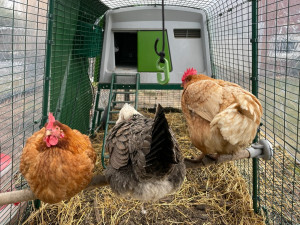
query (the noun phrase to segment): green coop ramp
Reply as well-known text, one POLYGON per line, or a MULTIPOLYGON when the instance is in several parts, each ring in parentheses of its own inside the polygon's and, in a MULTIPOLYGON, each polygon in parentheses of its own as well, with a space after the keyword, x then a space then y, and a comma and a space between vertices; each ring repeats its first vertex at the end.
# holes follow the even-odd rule
POLYGON ((105 158, 109 158, 108 157, 105 153, 106 136, 107 136, 109 125, 113 125, 117 122, 113 119, 116 118, 114 115, 119 113, 119 111, 122 107, 122 105, 126 103, 130 104, 134 104, 135 109, 139 108, 138 107, 138 93, 140 85, 140 74, 138 73, 133 75, 129 75, 115 74, 116 73, 112 74, 110 89, 109 100, 107 107, 107 114, 105 126, 105 130, 103 140, 102 150, 101 155, 101 159, 103 167, 106 168, 105 162, 105 158), (123 86, 118 83, 117 81, 117 77, 122 78, 122 82, 124 82, 124 80, 130 80, 128 79, 133 78, 134 82, 129 85, 123 86), (120 95, 124 96, 124 100, 121 100, 116 97, 120 96, 120 95), (131 100, 133 95, 135 96, 134 100, 131 100))

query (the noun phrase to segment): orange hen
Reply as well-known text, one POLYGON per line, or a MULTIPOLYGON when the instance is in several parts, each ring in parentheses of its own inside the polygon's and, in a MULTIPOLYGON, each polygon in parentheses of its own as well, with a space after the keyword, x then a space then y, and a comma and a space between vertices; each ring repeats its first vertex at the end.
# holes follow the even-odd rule
POLYGON ((214 79, 202 74, 197 74, 196 70, 192 68, 187 70, 182 77, 182 85, 184 89, 181 100, 182 111, 186 119, 192 144, 203 153, 198 160, 201 160, 205 155, 212 154, 233 154, 240 149, 248 146, 253 141, 260 123, 262 112, 262 106, 256 97, 249 92, 243 89, 238 85, 230 82, 214 79))
POLYGON ((22 153, 20 165, 20 170, 36 197, 45 202, 50 203, 56 203, 71 198, 86 187, 91 180, 96 159, 96 154, 87 135, 81 134, 78 130, 73 130, 69 127, 55 120, 54 116, 49 112, 49 122, 40 130, 34 133, 27 141, 22 153))

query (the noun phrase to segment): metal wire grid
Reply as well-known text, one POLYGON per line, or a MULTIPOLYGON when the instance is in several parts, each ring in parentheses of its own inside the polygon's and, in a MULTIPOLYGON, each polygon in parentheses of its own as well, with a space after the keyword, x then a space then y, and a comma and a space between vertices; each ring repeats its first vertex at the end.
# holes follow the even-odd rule
POLYGON ((276 1, 260 2, 258 10, 259 14, 260 32, 258 41, 259 49, 259 71, 260 81, 259 79, 260 90, 259 94, 265 110, 264 113, 262 132, 271 141, 275 147, 275 156, 273 162, 261 163, 260 168, 262 172, 259 177, 261 206, 267 212, 270 223, 291 224, 300 224, 300 177, 299 132, 300 126, 299 122, 300 110, 299 111, 300 97, 300 39, 299 35, 300 31, 300 2, 295 0, 276 1))
MULTIPOLYGON (((193 8, 202 8, 206 10, 208 17, 208 23, 210 35, 212 59, 214 76, 237 83, 250 90, 252 86, 251 78, 252 62, 252 50, 250 41, 252 34, 252 29, 251 18, 252 13, 251 6, 252 2, 248 1, 220 1, 216 2, 208 1, 204 2, 188 1, 183 2, 175 1, 166 1, 166 5, 171 4, 189 7, 191 2, 193 8)), ((290 182, 293 192, 290 194, 292 207, 287 207, 290 211, 288 216, 284 211, 286 207, 283 203, 280 210, 272 205, 278 203, 271 200, 277 198, 281 200, 281 203, 286 202, 283 198, 286 189, 274 185, 274 181, 277 175, 276 168, 281 174, 287 169, 283 161, 276 161, 269 163, 273 166, 270 168, 266 166, 260 165, 259 192, 259 201, 260 207, 266 214, 270 223, 276 224, 284 222, 293 223, 297 223, 298 214, 296 205, 297 201, 298 181, 295 179, 300 176, 296 173, 298 168, 296 164, 289 165, 293 168, 289 171, 294 171, 294 179, 290 182), (273 182, 274 186, 267 184, 268 176, 270 172, 273 182), (290 221, 285 218, 290 217, 290 221), (276 195, 276 192, 282 195, 276 195)), ((180 103, 177 98, 170 100, 169 95, 171 91, 154 91, 147 90, 139 92, 140 107, 149 108, 153 107, 156 103, 165 100, 173 106, 180 103)), ((113 1, 105 2, 111 8, 118 8, 127 6, 140 5, 158 4, 161 2, 125 1, 113 1)), ((249 184, 249 190, 252 191, 252 163, 248 160, 239 164, 241 172, 246 178, 249 184)), ((265 123, 261 130, 273 130, 274 126, 269 124, 264 118, 265 123)), ((281 43, 280 45, 276 44, 274 48, 282 50, 285 45, 281 43)), ((260 82, 262 82, 261 77, 265 77, 261 73, 261 63, 259 69, 260 82)), ((267 98, 260 98, 265 107, 267 98)), ((293 71, 289 70, 292 74, 296 72, 295 67, 290 67, 293 71)), ((273 136, 279 137, 280 133, 272 132, 273 136)), ((273 139, 273 145, 278 145, 278 140, 273 139)), ((260 86, 259 92, 260 96, 264 88, 260 86)), ((279 179, 279 183, 284 184, 284 179, 279 179)), ((276 109, 276 104, 272 104, 272 110, 276 109)), ((291 48, 286 40, 287 49, 291 48)), ((263 55, 259 46, 260 51, 259 56, 263 55)), ((266 91, 267 84, 263 84, 266 91)), ((283 142, 284 144, 287 137, 284 137, 283 142)), ((298 142, 298 132, 297 134, 297 144, 298 142)), ((285 154, 283 158, 288 158, 285 154)), ((259 35, 262 36, 260 29, 259 35)), ((268 51, 267 56, 271 53, 268 51)), ((269 64, 273 65, 274 61, 269 64)))
POLYGON ((84 1, 74 1, 67 0, 63 1, 54 1, 53 12, 49 12, 53 21, 52 36, 49 41, 51 42, 51 66, 50 101, 50 109, 61 122, 67 124, 73 128, 79 130, 84 133, 89 133, 90 123, 90 111, 93 101, 94 92, 89 77, 93 77, 95 66, 95 57, 99 56, 101 52, 101 39, 102 29, 99 25, 99 18, 108 8, 97 1, 88 2, 84 1))
MULTIPOLYGON (((94 64, 90 58, 100 54, 98 46, 91 46, 93 35, 89 35, 92 29, 95 22, 108 8, 96 1, 94 5, 86 2, 42 0, 20 0, 8 1, 0 0, 0 106, 2 129, 0 143, 1 164, 0 179, 0 192, 26 188, 26 183, 19 173, 19 163, 21 152, 26 140, 30 136, 44 124, 49 102, 50 109, 57 109, 57 105, 62 106, 62 110, 55 110, 68 115, 69 126, 73 122, 74 126, 86 133, 88 132, 89 122, 89 115, 92 103, 93 93, 88 75, 93 76, 94 64), (64 91, 65 98, 61 98, 62 82, 67 82, 68 88, 64 91), (65 69, 69 62, 68 56, 73 59, 72 69, 65 69), (51 86, 50 90, 46 88, 51 79, 51 86), (73 116, 77 111, 80 117, 73 116), (83 69, 84 73, 78 75, 83 69), (46 98, 50 93, 50 99, 46 98), (69 101, 73 97, 75 101, 69 101), (62 103, 62 99, 68 101, 62 103), (53 72, 51 77, 49 71, 53 72)), ((29 210, 25 210, 27 203, 25 202, 18 205, 11 204, 0 208, 0 224, 12 224, 17 223, 25 217, 29 210)), ((101 31, 98 26, 93 30, 101 31)))
POLYGON ((181 109, 181 103, 180 99, 181 99, 182 90, 140 90, 139 93, 139 108, 149 109, 155 109, 158 103, 162 105, 164 107, 169 107, 177 109, 181 109))
MULTIPOLYGON (((161 104, 163 107, 168 108, 168 111, 179 111, 181 107, 181 98, 182 90, 139 90, 138 97, 138 110, 152 110, 154 113, 157 104, 161 104)), ((101 89, 98 104, 98 108, 102 108, 103 110, 107 107, 109 100, 109 89, 101 89)), ((135 95, 128 95, 127 97, 123 94, 117 94, 115 101, 135 101, 135 95)), ((118 103, 113 106, 119 110, 123 105, 123 103, 118 103)), ((97 116, 96 126, 104 125, 100 121, 97 116)), ((101 117, 106 116, 105 112, 102 112, 101 117)), ((123 89, 122 89, 116 91, 121 92, 127 91, 123 89)))
MULTIPOLYGON (((252 48, 250 43, 252 32, 251 16, 252 12, 251 7, 252 2, 247 0, 231 1, 221 1, 216 1, 214 6, 206 9, 207 15, 210 44, 210 48, 212 67, 213 77, 237 83, 246 89, 251 90, 252 83, 250 77, 251 77, 252 63, 252 48)), ((246 160, 238 164, 241 173, 245 178, 245 179, 248 184, 249 191, 252 195, 252 183, 253 177, 252 172, 253 170, 251 161, 246 160)))
MULTIPOLYGON (((0 151, 1 156, 0 161, 1 166, 0 179, 0 192, 4 192, 12 190, 21 189, 26 185, 19 173, 19 164, 20 154, 27 138, 34 132, 39 129, 39 123, 42 114, 43 88, 43 84, 45 61, 45 48, 47 25, 47 2, 40 0, 23 0, 7 1, 1 0, 0 5, 0 104, 1 122, 2 126, 0 138, 0 142, 1 146, 0 151), (7 163, 8 165, 2 166, 7 163)), ((27 203, 22 203, 17 206, 13 204, 1 207, 0 212, 0 224, 13 223, 22 220, 27 203)))
MULTIPOLYGON (((299 154, 299 86, 298 29, 299 25, 296 19, 299 13, 299 5, 296 0, 272 1, 259 1, 258 17, 259 35, 258 41, 259 49, 259 96, 265 111, 261 133, 269 139, 275 147, 275 158, 272 162, 260 163, 258 194, 260 207, 267 217, 269 223, 276 224, 299 224, 299 166, 296 160, 299 154)), ((17 175, 19 154, 26 138, 39 128, 37 123, 41 120, 42 110, 43 84, 43 74, 45 67, 46 18, 48 2, 28 0, 0 2, 0 17, 4 23, 1 29, 0 42, 3 47, 0 51, 1 73, 0 77, 1 97, 0 106, 6 132, 1 138, 1 153, 7 152, 13 159, 13 166, 6 187, 13 188, 14 177, 21 181, 18 187, 22 187, 22 179, 17 175)), ((166 1, 166 5, 180 5, 188 7, 205 9, 208 16, 208 24, 214 76, 235 82, 250 90, 252 84, 250 80, 252 58, 250 40, 251 36, 251 1, 166 1)), ((107 9, 103 6, 86 2, 73 1, 69 2, 56 0, 53 24, 53 40, 48 38, 47 46, 52 45, 53 60, 50 68, 58 75, 51 77, 50 100, 50 109, 59 114, 58 108, 67 109, 68 118, 73 118, 71 112, 81 110, 80 104, 74 109, 69 101, 62 100, 61 93, 64 82, 64 73, 68 72, 70 78, 67 82, 69 98, 75 97, 78 102, 78 89, 91 90, 87 85, 78 82, 82 77, 75 70, 81 70, 80 66, 87 68, 94 68, 82 55, 87 53, 77 52, 84 43, 80 42, 80 30, 89 33, 84 25, 76 21, 92 23, 107 9), (70 63, 68 57, 74 60, 72 64, 72 71, 66 69, 66 64, 70 63)), ((180 103, 177 98, 169 97, 173 95, 173 91, 167 91, 167 96, 154 90, 154 95, 149 90, 141 91, 140 100, 145 108, 150 107, 158 101, 164 100, 173 106, 180 103), (153 101, 150 95, 155 96, 153 101)), ((160 1, 102 1, 112 8, 117 8, 132 5, 139 5, 160 4, 160 1)), ((251 192, 252 168, 252 163, 247 160, 239 165, 244 176, 249 183, 249 189, 251 192)), ((10 206, 6 218, 13 218, 14 206, 10 206)), ((18 221, 22 213, 17 205, 18 221)))
MULTIPOLYGON (((267 137, 275 148, 274 160, 267 162, 260 161, 259 165, 258 186, 258 202, 261 212, 266 214, 268 224, 300 224, 300 188, 299 147, 299 104, 300 80, 299 75, 300 65, 299 60, 300 40, 299 35, 300 27, 299 22, 300 2, 294 0, 270 1, 258 1, 258 40, 252 40, 252 18, 251 1, 242 1, 222 3, 223 10, 209 13, 208 23, 210 39, 214 76, 237 83, 245 88, 251 90, 252 84, 251 78, 252 74, 252 52, 251 41, 258 43, 258 85, 259 98, 264 108, 263 125, 260 130, 260 138, 267 137)), ((249 185, 249 190, 252 191, 252 163, 247 160, 238 164, 249 185)))
MULTIPOLYGON (((161 5, 163 1, 159 0, 127 0, 123 1, 117 0, 104 0, 100 1, 102 2, 108 6, 109 8, 114 9, 118 8, 134 6, 151 5, 161 5)), ((214 0, 201 0, 203 1, 195 0, 188 0, 184 1, 180 0, 165 0, 164 3, 166 5, 176 6, 180 6, 194 8, 199 8, 204 9, 212 7, 216 5, 214 0)))

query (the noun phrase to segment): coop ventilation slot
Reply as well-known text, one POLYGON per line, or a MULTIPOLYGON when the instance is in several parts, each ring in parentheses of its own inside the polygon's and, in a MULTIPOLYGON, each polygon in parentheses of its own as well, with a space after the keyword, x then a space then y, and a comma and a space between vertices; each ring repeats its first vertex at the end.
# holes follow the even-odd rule
POLYGON ((174 29, 174 37, 177 38, 199 38, 201 37, 201 33, 200 29, 174 29))

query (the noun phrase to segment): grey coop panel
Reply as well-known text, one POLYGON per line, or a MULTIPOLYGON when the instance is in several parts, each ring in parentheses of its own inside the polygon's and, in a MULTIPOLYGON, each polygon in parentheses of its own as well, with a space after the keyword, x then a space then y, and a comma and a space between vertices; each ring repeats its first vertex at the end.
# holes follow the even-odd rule
MULTIPOLYGON (((107 11, 103 46, 100 76, 100 83, 111 83, 111 73, 126 74, 134 74, 138 72, 137 64, 137 60, 143 60, 141 56, 134 56, 138 43, 136 32, 143 31, 158 31, 162 29, 161 12, 161 7, 153 6, 145 6, 141 7, 130 7, 107 11), (118 64, 118 55, 123 54, 121 51, 126 51, 128 62, 121 65, 118 64), (120 38, 126 38, 125 44, 119 47, 120 38), (131 48, 132 54, 128 53, 131 48)), ((210 66, 210 60, 208 45, 208 37, 205 13, 201 10, 191 9, 189 8, 165 6, 165 28, 167 32, 167 39, 169 46, 170 56, 172 67, 170 74, 170 83, 181 83, 181 77, 187 67, 195 67, 199 72, 211 75, 210 66)), ((150 84, 157 83, 156 72, 141 72, 141 83, 150 84)), ((153 46, 151 55, 154 51, 154 40, 153 43, 147 43, 153 46)), ((148 51, 143 54, 148 54, 148 51)))

